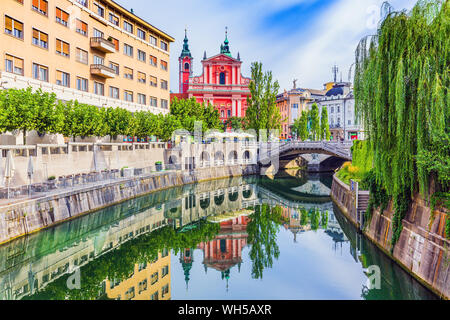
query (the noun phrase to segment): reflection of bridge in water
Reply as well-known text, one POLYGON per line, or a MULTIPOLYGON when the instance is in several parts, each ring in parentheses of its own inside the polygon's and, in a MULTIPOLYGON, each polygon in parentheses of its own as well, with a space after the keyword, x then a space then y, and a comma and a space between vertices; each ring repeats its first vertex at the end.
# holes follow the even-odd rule
MULTIPOLYGON (((50 283, 112 250, 130 240, 166 226, 173 226, 178 229, 209 216, 236 211, 262 204, 279 205, 291 208, 295 210, 316 208, 322 211, 328 210, 330 218, 333 208, 330 200, 314 203, 288 200, 259 185, 256 178, 243 178, 239 177, 173 188, 128 201, 67 222, 50 229, 22 238, 0 247, 0 299, 20 299, 44 288, 50 283)), ((335 230, 339 229, 338 223, 335 230)))

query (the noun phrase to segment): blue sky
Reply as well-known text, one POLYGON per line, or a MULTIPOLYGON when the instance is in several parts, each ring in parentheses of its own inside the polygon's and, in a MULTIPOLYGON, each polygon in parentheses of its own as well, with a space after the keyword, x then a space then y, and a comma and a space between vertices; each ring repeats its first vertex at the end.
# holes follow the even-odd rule
MULTIPOLYGON (((292 88, 292 79, 298 79, 297 86, 308 88, 322 89, 325 82, 332 80, 331 68, 336 62, 345 82, 348 78, 348 71, 354 60, 354 52, 359 41, 363 36, 375 33, 382 0, 192 0, 188 1, 174 0, 115 0, 129 10, 133 9, 135 13, 155 26, 173 36, 176 40, 171 46, 171 70, 170 89, 174 92, 178 92, 178 57, 181 51, 185 27, 187 27, 190 48, 194 59, 194 75, 201 74, 201 60, 205 50, 208 57, 217 54, 224 39, 225 27, 227 26, 232 55, 236 57, 239 51, 243 63, 242 72, 244 76, 250 76, 250 62, 259 61, 263 63, 263 69, 272 71, 275 79, 279 81, 281 90, 292 88)), ((396 10, 411 9, 416 0, 391 0, 391 4, 396 10)))

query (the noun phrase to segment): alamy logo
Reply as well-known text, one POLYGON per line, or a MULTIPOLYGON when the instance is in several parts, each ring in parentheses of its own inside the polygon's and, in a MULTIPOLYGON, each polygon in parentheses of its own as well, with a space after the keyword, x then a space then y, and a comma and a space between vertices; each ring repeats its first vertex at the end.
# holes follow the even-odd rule
POLYGON ((380 267, 376 265, 372 265, 367 268, 366 274, 368 275, 368 279, 367 280, 366 285, 369 290, 374 289, 381 289, 381 274, 380 267))
POLYGON ((370 6, 369 6, 366 11, 369 16, 366 22, 366 27, 369 29, 376 29, 380 18, 380 9, 378 6, 374 5, 370 6))
POLYGON ((73 274, 69 276, 66 282, 67 287, 69 290, 80 289, 81 289, 81 275, 80 268, 76 268, 73 274))

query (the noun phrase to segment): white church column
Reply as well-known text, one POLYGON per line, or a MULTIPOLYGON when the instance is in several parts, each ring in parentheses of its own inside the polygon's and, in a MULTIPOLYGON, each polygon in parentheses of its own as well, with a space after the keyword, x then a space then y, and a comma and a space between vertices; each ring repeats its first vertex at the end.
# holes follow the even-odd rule
POLYGON ((233 117, 237 115, 236 110, 236 104, 237 106, 236 101, 237 100, 232 99, 232 115, 233 117))
POLYGON ((242 101, 240 98, 237 102, 237 115, 238 117, 242 117, 242 109, 241 111, 242 104, 241 106, 242 101))
POLYGON ((239 65, 238 70, 237 80, 238 84, 241 84, 241 68, 239 65))
POLYGON ((208 84, 211 84, 212 82, 212 67, 213 66, 209 65, 209 75, 208 84))
POLYGON ((235 66, 232 66, 232 75, 231 84, 234 84, 235 80, 236 68, 235 66))

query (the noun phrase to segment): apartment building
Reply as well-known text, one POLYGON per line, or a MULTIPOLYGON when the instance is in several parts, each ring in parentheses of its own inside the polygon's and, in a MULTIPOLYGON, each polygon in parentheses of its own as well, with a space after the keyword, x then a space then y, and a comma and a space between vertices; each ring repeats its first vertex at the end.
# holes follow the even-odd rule
POLYGON ((2 0, 1 12, 0 53, 4 62, 0 66, 0 88, 23 88, 30 87, 56 93, 58 99, 67 101, 73 100, 102 107, 121 107, 133 112, 143 110, 155 113, 169 113, 170 87, 170 44, 175 40, 171 36, 135 15, 132 9, 128 10, 111 0, 2 0))
POLYGON ((120 280, 114 279, 106 279, 104 283, 103 283, 106 295, 109 299, 122 300, 170 300, 171 296, 170 283, 171 283, 170 274, 170 265, 171 263, 169 250, 165 249, 158 253, 158 257, 153 261, 136 264, 132 273, 127 279, 120 280))
POLYGON ((281 126, 280 139, 286 139, 293 138, 292 133, 292 126, 296 119, 300 118, 303 111, 307 111, 310 110, 309 104, 317 100, 318 98, 323 97, 326 91, 304 88, 296 88, 294 83, 293 89, 284 92, 276 96, 276 105, 280 112, 282 121, 281 126))

